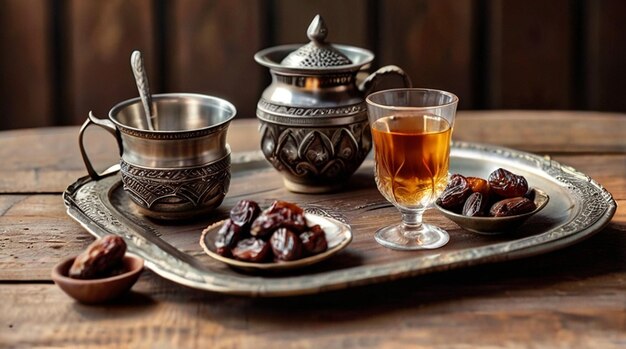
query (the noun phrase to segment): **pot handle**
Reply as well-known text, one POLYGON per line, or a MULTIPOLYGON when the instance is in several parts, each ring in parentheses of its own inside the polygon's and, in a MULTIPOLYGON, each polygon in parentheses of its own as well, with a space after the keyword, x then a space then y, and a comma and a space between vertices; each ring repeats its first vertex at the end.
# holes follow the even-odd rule
POLYGON ((114 124, 112 121, 105 119, 99 119, 94 116, 92 111, 90 111, 87 119, 82 126, 79 133, 79 144, 80 150, 85 166, 90 177, 94 180, 99 180, 117 171, 112 167, 99 174, 93 167, 85 149, 84 142, 84 133, 89 126, 93 124, 101 127, 113 135, 116 139, 118 145, 120 156, 122 155, 122 146, 121 137, 114 124))
POLYGON ((399 88, 404 87, 409 88, 413 86, 409 77, 400 67, 393 65, 388 65, 378 69, 378 70, 371 74, 366 78, 363 81, 359 86, 359 90, 363 92, 365 96, 377 91, 390 88, 399 88))

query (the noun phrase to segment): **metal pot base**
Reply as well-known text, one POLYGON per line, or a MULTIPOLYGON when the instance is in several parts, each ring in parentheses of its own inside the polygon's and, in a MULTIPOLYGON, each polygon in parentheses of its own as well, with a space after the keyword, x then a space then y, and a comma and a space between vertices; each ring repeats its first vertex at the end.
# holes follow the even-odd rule
POLYGON ((344 186, 345 182, 341 182, 332 184, 325 185, 315 184, 306 184, 293 182, 283 177, 283 181, 286 188, 287 189, 292 192, 310 194, 319 194, 339 191, 344 186))

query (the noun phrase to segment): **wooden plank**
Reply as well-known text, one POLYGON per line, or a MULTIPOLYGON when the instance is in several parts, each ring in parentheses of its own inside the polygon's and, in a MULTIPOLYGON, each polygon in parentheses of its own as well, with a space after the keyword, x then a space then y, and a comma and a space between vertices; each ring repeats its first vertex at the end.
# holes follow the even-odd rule
POLYGON ((0 129, 48 126, 54 123, 52 92, 52 47, 49 42, 50 38, 51 23, 49 14, 51 10, 51 2, 46 1, 0 0, 0 69, 0 129))
MULTIPOLYGON (((78 146, 78 127, 58 127, 54 128, 8 131, 0 134, 0 156, 3 160, 3 165, 0 169, 0 193, 61 193, 70 184, 80 177, 87 175, 78 146)), ((99 170, 105 169, 119 161, 117 146, 113 137, 108 133, 97 127, 92 127, 87 130, 86 137, 86 148, 92 163, 99 170)), ((251 120, 232 122, 227 139, 233 152, 240 152, 258 149, 259 137, 257 130, 258 120, 251 120)))
MULTIPOLYGON (((66 127, 64 128, 53 128, 12 131, 3 133, 0 142, 6 148, 0 148, 0 156, 5 164, 0 171, 0 175, 3 179, 0 183, 0 192, 8 193, 49 192, 61 193, 65 187, 81 176, 86 175, 78 147, 78 129, 74 127, 66 127)), ((94 162, 98 168, 105 168, 115 163, 118 155, 114 138, 103 130, 97 128, 89 129, 89 135, 95 135, 93 141, 89 140, 87 143, 90 154, 94 154, 94 162)))
POLYGON ((623 93, 626 89, 626 67, 624 63, 626 59, 626 31, 624 27, 623 15, 626 11, 626 2, 618 0, 604 0, 602 1, 586 1, 587 10, 586 43, 587 51, 585 55, 586 59, 586 85, 585 96, 589 109, 598 110, 626 110, 626 101, 623 97, 623 93))
POLYGON ((87 113, 92 109, 97 116, 104 118, 112 106, 126 99, 139 96, 130 67, 130 54, 135 49, 142 50, 151 86, 151 93, 157 93, 161 77, 157 73, 157 67, 154 31, 153 0, 129 0, 93 1, 70 0, 67 4, 68 20, 69 47, 67 73, 67 86, 58 87, 66 90, 63 102, 67 104, 64 122, 68 124, 80 124, 86 119, 87 113))
MULTIPOLYGON (((623 136, 626 125, 626 117, 622 114, 579 112, 482 111, 478 112, 463 111, 459 113, 453 139, 494 144, 542 154, 557 154, 598 153, 621 154, 626 153, 626 140, 623 136)), ((3 166, 0 170, 0 193, 62 192, 68 185, 86 174, 77 143, 78 129, 74 127, 9 131, 0 134, 0 158, 4 159, 3 166)), ((89 128, 87 148, 93 163, 98 169, 103 169, 117 162, 117 147, 111 135, 97 128, 89 128)), ((251 120, 235 120, 229 129, 228 140, 233 152, 250 151, 259 149, 258 121, 251 120)))
POLYGON ((0 343, 4 347, 35 347, 42 346, 65 347, 86 346, 98 348, 127 346, 136 347, 197 347, 282 348, 356 347, 363 348, 496 347, 525 348, 530 343, 539 347, 587 347, 620 348, 626 340, 623 317, 626 312, 626 262, 624 253, 626 216, 621 215, 621 228, 611 228, 585 242, 557 252, 526 259, 418 277, 395 282, 312 296, 282 299, 249 299, 202 292, 182 287, 145 272, 130 294, 119 300, 102 306, 86 306, 76 303, 55 286, 47 284, 0 284, 0 343))
POLYGON ((199 0, 185 0, 168 3, 167 17, 166 51, 167 91, 172 92, 191 92, 209 94, 224 98, 233 103, 238 110, 237 118, 255 118, 256 104, 267 81, 268 72, 254 62, 253 57, 256 52, 263 48, 266 28, 263 9, 264 2, 260 1, 251 2, 243 0, 228 1, 218 0, 207 1, 199 0))
POLYGON ((75 255, 86 247, 94 238, 67 216, 61 198, 57 195, 0 195, 0 248, 3 252, 0 256, 1 280, 15 280, 26 281, 49 280, 52 267, 63 259, 75 255))
POLYGON ((297 2, 286 0, 276 0, 275 5, 275 35, 273 45, 280 44, 305 44, 309 42, 306 33, 309 24, 318 13, 323 17, 328 28, 328 34, 327 41, 336 44, 343 44, 372 49, 372 45, 368 37, 368 24, 367 0, 350 0, 346 1, 320 0, 297 2))
POLYGON ((573 106, 572 53, 573 32, 572 23, 572 2, 568 0, 558 0, 547 3, 539 0, 527 1, 496 1, 490 2, 488 39, 489 47, 487 58, 489 65, 487 72, 489 87, 487 107, 509 109, 515 108, 526 109, 566 109, 573 106))
MULTIPOLYGON (((622 136, 626 126, 626 118, 621 114, 578 112, 544 112, 540 114, 536 112, 465 112, 459 114, 453 139, 494 144, 542 154, 579 153, 626 153, 626 139, 622 136)), ((62 192, 67 185, 86 174, 77 144, 78 129, 73 127, 63 128, 12 131, 2 133, 0 137, 0 158, 4 159, 0 175, 4 180, 0 182, 0 193, 62 192)), ((117 162, 117 147, 112 136, 96 127, 88 131, 87 148, 91 158, 96 167, 103 169, 117 162)), ((259 136, 256 130, 258 124, 256 120, 238 120, 230 127, 228 141, 234 152, 258 150, 259 136)))
MULTIPOLYGON (((626 242, 626 194, 623 141, 615 137, 617 153, 598 155, 609 142, 587 154, 556 154, 555 160, 574 166, 598 179, 619 200, 616 215, 606 229, 590 239, 562 250, 517 261, 485 265, 394 282, 305 297, 282 299, 253 299, 226 296, 183 288, 146 271, 128 296, 106 305, 84 306, 76 303, 49 282, 49 271, 56 260, 81 250, 92 239, 66 216, 58 195, 0 195, 0 250, 9 255, 0 254, 0 272, 11 279, 0 279, 0 347, 184 347, 291 348, 344 347, 374 348, 485 347, 587 347, 620 348, 626 343, 626 256, 623 252, 626 242), (24 283, 19 280, 41 280, 47 284, 24 283)), ((574 136, 546 143, 547 134, 527 135, 528 143, 577 148, 581 138, 575 136, 588 134, 601 142, 601 134, 606 131, 609 138, 623 130, 620 114, 580 113, 557 113, 546 115, 513 112, 509 114, 468 113, 456 127, 470 137, 494 139, 512 137, 514 142, 522 142, 525 130, 536 129, 543 118, 561 126, 561 132, 574 136), (498 116, 520 127, 505 128, 500 135, 476 130, 498 120, 498 116), (572 124, 586 125, 585 134, 572 124)), ((40 168, 37 162, 43 160, 46 168, 59 159, 58 153, 75 147, 76 127, 6 132, 0 134, 0 157, 13 167, 23 166, 29 171, 40 168), (37 145, 14 154, 18 147, 4 149, 1 142, 17 143, 14 136, 37 145), (52 148, 48 159, 43 158, 44 148, 52 148)), ((62 152, 60 168, 79 161, 62 152)))
POLYGON ((473 3, 469 1, 439 0, 396 0, 394 1, 380 1, 380 31, 377 38, 379 43, 378 61, 379 65, 395 64, 403 68, 411 78, 415 87, 427 87, 447 90, 460 96, 460 108, 468 109, 474 107, 475 97, 472 74, 474 67, 472 46, 476 25, 473 20, 474 12, 473 3))
POLYGON ((465 111, 458 114, 455 124, 453 139, 499 145, 532 152, 539 152, 543 154, 558 153, 621 153, 626 151, 626 139, 623 135, 626 130, 626 115, 620 114, 585 112, 537 111, 465 111))

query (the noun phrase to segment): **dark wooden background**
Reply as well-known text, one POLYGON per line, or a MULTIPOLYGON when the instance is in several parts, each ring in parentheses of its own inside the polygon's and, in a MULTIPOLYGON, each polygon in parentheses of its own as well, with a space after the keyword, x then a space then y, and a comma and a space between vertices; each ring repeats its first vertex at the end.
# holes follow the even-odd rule
POLYGON ((618 0, 386 0, 263 0, 0 0, 0 129, 80 124, 91 109, 102 118, 117 101, 137 96, 129 65, 130 52, 134 49, 143 50, 153 92, 193 92, 211 94, 227 98, 236 105, 242 118, 253 117, 257 99, 269 80, 268 71, 254 63, 253 54, 260 49, 282 43, 304 43, 306 27, 317 12, 327 20, 330 41, 364 47, 376 52, 375 66, 395 64, 405 68, 417 86, 446 89, 460 95, 462 109, 565 109, 626 111, 626 24, 626 1, 618 0))

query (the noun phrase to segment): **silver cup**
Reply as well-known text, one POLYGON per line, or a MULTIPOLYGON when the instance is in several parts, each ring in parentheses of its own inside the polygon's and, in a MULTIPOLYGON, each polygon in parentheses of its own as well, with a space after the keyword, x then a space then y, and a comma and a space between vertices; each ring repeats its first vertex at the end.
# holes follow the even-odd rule
POLYGON ((115 136, 120 150, 120 171, 124 188, 141 213, 149 217, 168 220, 189 218, 212 210, 220 205, 228 190, 230 182, 230 149, 226 141, 227 128, 237 112, 235 107, 228 101, 215 97, 197 94, 173 93, 153 95, 153 109, 156 116, 154 130, 145 130, 145 115, 140 98, 126 100, 114 106, 109 113, 109 119, 97 119, 91 112, 80 130, 79 139, 81 153, 89 175, 96 181, 109 173, 98 173, 93 167, 84 148, 84 136, 86 128, 93 124, 103 128, 115 136))

